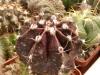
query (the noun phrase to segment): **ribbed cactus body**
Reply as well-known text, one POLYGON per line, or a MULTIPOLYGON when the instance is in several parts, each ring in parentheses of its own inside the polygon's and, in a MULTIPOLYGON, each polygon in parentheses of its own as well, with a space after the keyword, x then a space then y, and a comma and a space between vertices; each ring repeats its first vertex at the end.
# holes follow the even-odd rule
POLYGON ((100 41, 100 29, 98 25, 93 19, 89 18, 85 19, 84 20, 84 26, 87 33, 87 40, 86 38, 87 43, 91 44, 89 45, 93 44, 92 45, 96 43, 100 43, 99 39, 100 41))
MULTIPOLYGON (((90 48, 90 46, 100 42, 99 40, 100 38, 99 36, 100 32, 100 26, 99 19, 100 21, 99 16, 100 15, 94 15, 94 14, 90 8, 90 6, 87 6, 87 4, 84 6, 88 8, 82 9, 79 11, 74 11, 74 13, 70 13, 70 16, 72 16, 75 22, 77 27, 77 31, 79 35, 80 38, 86 41, 85 42, 90 48)), ((85 5, 83 4, 79 5, 81 6, 85 5)))
POLYGON ((30 72, 34 74, 36 73, 38 75, 58 75, 58 71, 63 72, 63 69, 67 70, 75 68, 74 67, 74 59, 73 57, 77 56, 79 51, 78 46, 79 41, 76 32, 75 34, 76 28, 74 25, 74 22, 70 22, 69 20, 62 22, 64 21, 59 21, 59 19, 54 15, 46 19, 43 16, 37 15, 32 21, 29 25, 24 25, 21 30, 21 34, 17 41, 16 49, 19 56, 20 56, 21 60, 28 64, 29 69, 29 73, 30 72), (62 64, 66 67, 64 68, 61 67, 62 64), (69 62, 73 64, 68 64, 69 62))
POLYGON ((100 29, 100 15, 96 16, 95 16, 91 19, 93 19, 93 22, 94 20, 100 29))
POLYGON ((77 11, 71 15, 73 18, 77 27, 77 32, 79 35, 81 39, 85 39, 87 35, 86 31, 85 31, 83 23, 85 23, 83 21, 84 17, 81 13, 80 15, 80 12, 77 12, 77 11))

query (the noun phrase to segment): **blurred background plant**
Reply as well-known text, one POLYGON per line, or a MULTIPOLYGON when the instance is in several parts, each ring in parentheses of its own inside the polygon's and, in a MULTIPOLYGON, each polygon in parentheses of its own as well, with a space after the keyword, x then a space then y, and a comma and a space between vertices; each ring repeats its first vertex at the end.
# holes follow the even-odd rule
POLYGON ((82 10, 71 10, 74 12, 69 12, 69 16, 71 16, 74 20, 76 24, 78 33, 80 38, 84 40, 84 42, 88 45, 86 46, 90 46, 89 47, 95 44, 100 43, 100 22, 99 24, 100 20, 100 14, 99 14, 95 12, 94 11, 96 10, 92 10, 91 6, 85 3, 85 6, 83 3, 80 5, 80 9, 82 10))
POLYGON ((100 9, 100 0, 87 0, 88 5, 89 4, 94 8, 100 9))
POLYGON ((62 0, 62 1, 64 5, 66 10, 70 9, 73 5, 77 4, 82 2, 84 0, 62 0))
POLYGON ((93 47, 99 45, 100 43, 100 13, 98 12, 99 8, 99 2, 100 0, 96 1, 98 0, 94 0, 97 2, 97 5, 93 6, 94 5, 89 5, 88 1, 84 0, 85 1, 81 1, 83 2, 77 6, 78 8, 79 9, 74 9, 74 7, 70 10, 72 11, 67 13, 70 13, 68 15, 73 18, 75 23, 76 23, 77 28, 77 32, 79 36, 82 41, 83 45, 82 48, 82 52, 79 54, 82 55, 83 58, 88 58, 89 56, 89 52, 93 50, 94 50, 93 47))
POLYGON ((14 57, 16 54, 15 46, 16 40, 18 36, 19 32, 18 31, 20 30, 21 26, 30 21, 30 17, 31 17, 28 11, 22 8, 22 7, 19 2, 19 0, 0 0, 0 71, 0 75, 28 75, 27 71, 26 70, 26 66, 21 62, 17 59, 17 61, 11 64, 7 65, 6 65, 3 67, 1 67, 4 63, 7 63, 7 61, 14 57))

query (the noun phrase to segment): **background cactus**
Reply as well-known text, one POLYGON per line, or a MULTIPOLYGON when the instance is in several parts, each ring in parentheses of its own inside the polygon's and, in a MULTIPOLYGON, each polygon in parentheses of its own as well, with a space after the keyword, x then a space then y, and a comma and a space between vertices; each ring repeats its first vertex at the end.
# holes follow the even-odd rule
POLYGON ((23 7, 27 9, 32 13, 34 14, 32 15, 35 15, 41 12, 44 12, 46 16, 50 16, 51 14, 60 13, 60 15, 63 15, 65 12, 63 4, 61 0, 40 0, 42 1, 38 0, 21 0, 20 2, 23 6, 23 7))
POLYGON ((0 35, 3 35, 5 33, 11 33, 16 32, 20 29, 21 25, 23 25, 25 22, 26 21, 29 19, 29 15, 28 11, 22 8, 21 5, 17 2, 12 2, 5 4, 1 4, 0 7, 0 35))
POLYGON ((62 1, 64 5, 66 10, 70 9, 73 5, 77 4, 82 2, 84 0, 62 0, 62 1))
POLYGON ((92 12, 91 8, 90 7, 88 8, 87 6, 87 8, 80 10, 82 11, 77 11, 77 10, 69 14, 71 16, 72 16, 75 21, 75 22, 77 26, 78 30, 77 30, 81 39, 84 39, 86 44, 89 46, 93 45, 100 42, 99 39, 100 38, 99 35, 100 31, 99 26, 98 20, 99 22, 99 13, 98 15, 94 15, 97 13, 92 12))
POLYGON ((18 75, 22 73, 23 74, 25 75, 26 74, 28 75, 28 73, 26 73, 25 69, 21 69, 26 67, 24 66, 19 66, 23 63, 20 63, 20 61, 17 61, 17 63, 13 63, 9 65, 5 65, 5 67, 2 67, 6 61, 14 57, 15 53, 16 53, 15 46, 17 35, 19 34, 18 32, 20 29, 21 25, 25 25, 23 24, 26 23, 29 21, 30 17, 30 16, 27 10, 23 9, 18 0, 17 1, 15 0, 0 0, 0 51, 2 52, 2 56, 0 53, 0 62, 2 61, 2 63, 0 65, 0 75, 2 72, 2 75, 4 74, 7 75, 14 75, 18 74, 18 75), (15 67, 16 69, 16 70, 14 69, 15 67), (1 60, 3 59, 3 61, 1 60))

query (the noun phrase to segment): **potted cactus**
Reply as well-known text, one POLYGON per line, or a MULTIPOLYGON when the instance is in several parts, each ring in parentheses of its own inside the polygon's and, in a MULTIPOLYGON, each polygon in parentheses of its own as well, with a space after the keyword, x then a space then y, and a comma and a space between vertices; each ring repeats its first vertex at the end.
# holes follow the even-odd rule
MULTIPOLYGON (((17 52, 20 57, 21 60, 25 62, 23 63, 27 63, 29 71, 29 73, 35 74, 35 73, 39 75, 41 74, 42 75, 46 74, 47 75, 62 75, 63 72, 65 72, 69 73, 69 71, 74 69, 75 68, 74 61, 74 56, 77 56, 77 52, 80 50, 76 50, 77 45, 79 44, 79 40, 77 34, 75 33, 76 29, 76 28, 73 21, 68 21, 70 20, 63 21, 59 20, 59 16, 52 15, 51 17, 45 18, 44 15, 39 14, 39 15, 35 16, 30 25, 23 26, 21 30, 21 34, 18 40, 17 41, 16 48, 17 52), (38 16, 38 18, 36 17, 38 16), (72 55, 73 53, 73 57, 72 55), (71 64, 68 64, 69 63, 71 64)), ((76 69, 75 71, 77 71, 76 69)))
POLYGON ((89 9, 86 5, 87 9, 86 7, 85 10, 83 9, 80 11, 74 11, 74 13, 70 13, 71 17, 72 16, 76 23, 78 29, 79 37, 81 38, 83 45, 81 48, 82 50, 79 56, 76 60, 76 64, 80 66, 79 69, 83 72, 85 72, 93 62, 94 61, 95 61, 98 56, 98 53, 100 52, 100 48, 99 44, 100 42, 100 38, 99 34, 100 34, 99 24, 100 26, 99 21, 99 13, 98 15, 94 15, 94 14, 90 8, 89 6, 89 9))
MULTIPOLYGON (((6 49, 11 51, 13 49, 10 49, 11 45, 12 45, 14 49, 12 53, 8 52, 11 57, 12 57, 13 52, 15 52, 15 41, 17 38, 16 44, 16 48, 17 56, 11 59, 10 60, 8 56, 3 66, 4 67, 8 67, 6 66, 12 64, 12 62, 17 63, 17 59, 19 56, 19 59, 25 63, 27 67, 23 68, 22 66, 21 69, 20 73, 23 69, 22 75, 25 75, 26 68, 27 69, 29 73, 29 75, 76 75, 82 75, 96 59, 98 56, 99 51, 100 53, 100 45, 99 47, 100 39, 100 16, 98 13, 94 13, 94 10, 91 10, 91 6, 86 3, 86 2, 90 1, 83 0, 85 1, 79 0, 72 0, 74 1, 68 0, 21 0, 17 0, 17 3, 13 1, 7 0, 7 2, 6 2, 2 0, 0 4, 0 23, 0 35, 3 35, 5 40, 3 40, 2 44, 7 44, 6 49), (10 41, 12 43, 8 46, 9 43, 6 42, 10 41), (4 35, 6 32, 7 41, 4 35), (79 7, 74 9, 75 5, 79 7), (11 35, 10 36, 11 33, 15 33, 11 35), (66 10, 67 11, 69 12, 67 14, 66 10), (9 36, 11 37, 7 37, 7 35, 9 36)), ((99 5, 99 1, 98 0, 97 5, 98 6, 99 5)), ((23 66, 22 64, 19 65, 23 66)))
MULTIPOLYGON (((97 45, 96 49, 97 50, 93 49, 94 45, 100 43, 100 41, 98 41, 100 38, 99 33, 100 35, 99 22, 100 21, 96 21, 97 16, 92 13, 91 8, 88 4, 82 3, 80 6, 81 10, 76 11, 72 12, 69 13, 69 17, 68 18, 68 14, 66 18, 63 14, 62 19, 60 15, 62 14, 54 13, 59 11, 56 11, 48 14, 47 12, 45 15, 45 10, 35 15, 29 23, 24 25, 21 29, 20 31, 20 35, 17 41, 16 48, 18 54, 20 58, 23 62, 27 64, 29 72, 29 74, 46 75, 80 75, 84 72, 80 69, 80 66, 83 70, 87 68, 91 62, 94 57, 97 56, 97 55, 100 49, 97 45), (78 66, 78 70, 77 68, 78 66), (96 18, 93 18, 94 17, 96 18)), ((53 10, 58 10, 54 8, 56 7, 52 7, 55 9, 53 10)), ((27 7, 29 8, 33 7, 31 6, 32 7, 27 7)), ((52 10, 47 10, 50 11, 52 10)))

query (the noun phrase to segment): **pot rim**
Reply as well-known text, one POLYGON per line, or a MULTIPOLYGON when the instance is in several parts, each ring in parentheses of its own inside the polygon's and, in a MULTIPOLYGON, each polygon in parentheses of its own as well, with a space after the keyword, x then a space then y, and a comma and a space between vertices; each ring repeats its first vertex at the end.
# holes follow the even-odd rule
POLYGON ((72 74, 72 75, 82 75, 81 71, 78 68, 74 68, 73 70, 72 69, 70 74, 72 74), (77 71, 77 73, 75 74, 74 71, 77 71), (78 74, 77 73, 78 73, 78 74))
POLYGON ((83 63, 89 62, 91 59, 92 61, 92 59, 100 50, 100 46, 97 46, 95 50, 94 48, 95 51, 91 51, 90 54, 90 56, 85 60, 80 60, 80 58, 76 58, 75 61, 77 61, 83 63), (91 54, 91 52, 92 52, 92 53, 91 54))

